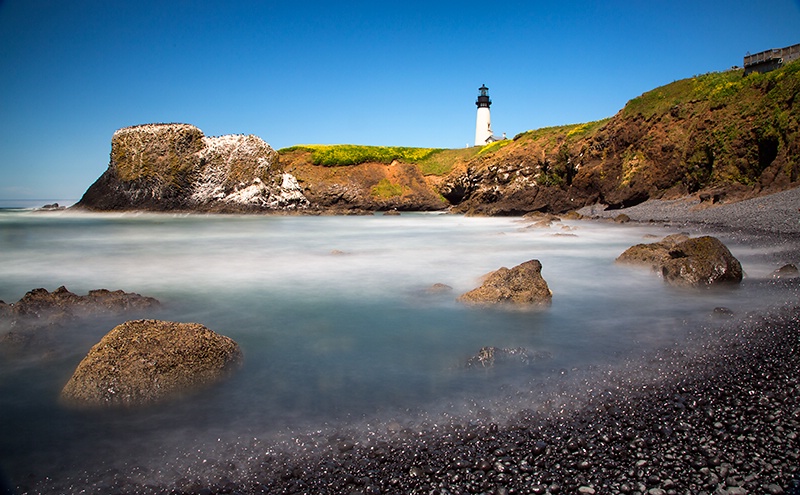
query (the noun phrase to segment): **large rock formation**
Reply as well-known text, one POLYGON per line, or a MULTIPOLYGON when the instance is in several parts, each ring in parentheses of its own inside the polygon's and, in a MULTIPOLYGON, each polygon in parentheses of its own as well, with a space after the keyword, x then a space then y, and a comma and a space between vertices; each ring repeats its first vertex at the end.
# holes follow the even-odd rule
POLYGON ((488 304, 509 303, 517 306, 544 305, 549 304, 552 299, 552 294, 546 282, 541 275, 542 264, 537 260, 531 260, 510 269, 503 267, 489 274, 481 286, 461 295, 457 300, 470 304, 488 304))
POLYGON ((114 328, 95 345, 81 362, 61 392, 61 400, 68 405, 78 407, 97 407, 140 406, 164 401, 212 384, 223 378, 242 361, 242 355, 238 345, 232 339, 217 334, 202 325, 194 323, 181 323, 151 320, 137 320, 124 323, 114 328))
POLYGON ((148 124, 120 129, 112 137, 110 162, 107 170, 86 192, 76 207, 97 210, 124 210, 139 209, 160 211, 173 210, 218 211, 262 211, 302 209, 309 205, 293 175, 283 172, 276 151, 257 136, 232 135, 217 137, 206 137, 198 127, 186 124, 148 124))
POLYGON ((618 263, 648 266, 662 275, 664 280, 672 285, 705 286, 722 283, 740 283, 743 276, 741 264, 730 252, 726 246, 716 238, 709 236, 694 238, 678 235, 667 237, 660 242, 636 245, 623 252, 617 259, 618 263))

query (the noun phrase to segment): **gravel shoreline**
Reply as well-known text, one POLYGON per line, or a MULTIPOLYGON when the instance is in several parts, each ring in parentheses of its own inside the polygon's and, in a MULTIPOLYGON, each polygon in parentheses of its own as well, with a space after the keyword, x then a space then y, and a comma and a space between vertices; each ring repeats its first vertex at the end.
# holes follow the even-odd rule
POLYGON ((591 217, 612 218, 624 213, 635 221, 643 222, 652 221, 673 223, 694 224, 698 226, 713 227, 735 232, 763 232, 780 237, 787 234, 797 234, 800 229, 800 187, 773 194, 737 202, 718 204, 703 203, 697 196, 673 200, 650 200, 635 206, 623 209, 607 210, 601 205, 581 208, 578 212, 591 217))

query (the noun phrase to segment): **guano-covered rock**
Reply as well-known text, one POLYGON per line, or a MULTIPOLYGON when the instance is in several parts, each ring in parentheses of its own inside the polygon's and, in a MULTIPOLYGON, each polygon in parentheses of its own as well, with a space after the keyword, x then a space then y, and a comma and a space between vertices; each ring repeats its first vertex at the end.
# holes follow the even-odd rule
POLYGON ((259 137, 251 135, 229 135, 217 137, 206 137, 198 127, 187 124, 146 124, 117 130, 112 138, 109 168, 86 192, 76 207, 96 210, 142 210, 165 211, 176 210, 241 212, 303 209, 309 204, 294 176, 282 170, 277 152, 259 137))

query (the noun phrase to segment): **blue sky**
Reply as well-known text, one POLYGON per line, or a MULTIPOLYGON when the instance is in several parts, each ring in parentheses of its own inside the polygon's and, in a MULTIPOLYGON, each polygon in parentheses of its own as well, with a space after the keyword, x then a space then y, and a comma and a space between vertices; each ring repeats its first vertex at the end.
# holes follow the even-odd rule
POLYGON ((117 128, 151 122, 184 122, 196 125, 207 135, 256 134, 277 149, 302 143, 342 143, 453 148, 465 146, 474 139, 477 88, 485 83, 490 89, 493 129, 510 137, 527 129, 596 120, 614 115, 632 97, 675 80, 741 65, 744 54, 800 43, 800 0, 724 1, 561 1, 543 2, 405 1, 331 2, 212 1, 0 0, 0 199, 78 199, 108 166, 111 136, 117 128))

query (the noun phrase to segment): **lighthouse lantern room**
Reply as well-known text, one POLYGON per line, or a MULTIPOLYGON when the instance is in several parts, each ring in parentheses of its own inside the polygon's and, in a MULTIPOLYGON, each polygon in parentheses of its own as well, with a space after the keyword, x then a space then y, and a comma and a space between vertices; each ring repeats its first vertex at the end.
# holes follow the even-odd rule
POLYGON ((488 89, 484 84, 479 89, 479 95, 476 102, 477 110, 475 141, 475 146, 482 146, 495 140, 491 127, 490 111, 491 101, 488 93, 488 89))

